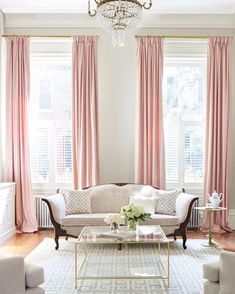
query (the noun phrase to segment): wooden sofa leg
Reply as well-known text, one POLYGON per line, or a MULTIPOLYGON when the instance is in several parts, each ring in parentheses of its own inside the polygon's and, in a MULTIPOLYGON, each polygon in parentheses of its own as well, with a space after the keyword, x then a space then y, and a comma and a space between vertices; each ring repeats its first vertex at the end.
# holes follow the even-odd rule
POLYGON ((176 235, 175 237, 174 235, 174 241, 178 240, 177 239, 176 235))
POLYGON ((57 235, 56 234, 54 239, 56 244, 55 250, 58 250, 59 248, 59 236, 57 235))
POLYGON ((186 243, 187 239, 186 234, 184 234, 183 236, 182 234, 183 244, 183 248, 186 249, 187 249, 186 243))
POLYGON ((119 243, 118 246, 118 250, 122 250, 122 244, 119 243))

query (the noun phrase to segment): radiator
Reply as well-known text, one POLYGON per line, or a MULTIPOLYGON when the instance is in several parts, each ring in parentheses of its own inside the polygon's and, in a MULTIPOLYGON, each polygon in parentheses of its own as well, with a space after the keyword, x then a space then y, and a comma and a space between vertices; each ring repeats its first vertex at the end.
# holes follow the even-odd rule
POLYGON ((35 196, 36 214, 37 219, 38 223, 38 227, 41 228, 52 228, 53 226, 50 220, 49 211, 47 206, 45 202, 42 201, 42 196, 35 196))
POLYGON ((188 225, 188 229, 195 230, 199 229, 199 210, 194 209, 194 207, 198 207, 199 205, 199 200, 198 200, 196 201, 195 201, 192 208, 191 217, 190 221, 188 225))

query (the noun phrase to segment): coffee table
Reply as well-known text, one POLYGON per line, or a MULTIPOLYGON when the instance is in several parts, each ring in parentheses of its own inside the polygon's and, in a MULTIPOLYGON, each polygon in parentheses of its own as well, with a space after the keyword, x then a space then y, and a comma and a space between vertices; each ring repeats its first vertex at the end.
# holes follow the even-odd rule
POLYGON ((139 226, 137 233, 130 232, 127 227, 123 227, 120 229, 120 234, 113 234, 116 236, 107 236, 106 233, 111 232, 109 226, 85 226, 78 237, 75 242, 75 287, 76 289, 78 280, 114 279, 162 279, 166 281, 168 287, 169 287, 170 277, 170 255, 169 244, 171 240, 168 239, 160 226, 139 226), (154 250, 156 262, 153 259, 148 253, 148 248, 143 247, 141 250, 143 255, 132 255, 132 251, 131 244, 156 244, 156 251, 154 250), (111 250, 111 255, 109 258, 107 252, 109 247, 104 250, 101 254, 97 254, 93 248, 99 244, 116 244, 117 248, 114 254, 111 250), (148 259, 147 265, 143 266, 138 260, 146 255, 148 259), (117 250, 120 244, 124 246, 128 246, 128 250, 131 254, 127 255, 124 250, 117 250), (165 245, 167 250, 165 261, 164 262, 161 249, 162 245, 165 245), (81 264, 78 268, 78 258, 82 258, 81 264), (108 259, 109 265, 105 265, 105 259, 108 259), (129 261, 133 257, 133 263, 129 261), (90 265, 91 272, 88 270, 90 265), (130 267, 134 264, 134 268, 130 267), (99 269, 103 266, 103 270, 99 269), (124 274, 126 270, 127 274, 124 274), (120 237, 120 235, 125 237, 120 237), (110 265, 110 260, 112 261, 110 265))

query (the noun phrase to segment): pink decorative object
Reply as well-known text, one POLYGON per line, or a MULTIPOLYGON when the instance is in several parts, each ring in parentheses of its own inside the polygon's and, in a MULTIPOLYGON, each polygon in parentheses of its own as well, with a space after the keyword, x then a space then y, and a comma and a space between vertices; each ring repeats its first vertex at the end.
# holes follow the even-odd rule
MULTIPOLYGON (((207 87, 207 102, 206 121, 205 164, 205 187, 204 191, 205 195, 205 203, 208 203, 208 194, 211 194, 215 190, 223 193, 224 197, 220 206, 228 207, 229 190, 229 186, 231 178, 231 165, 232 159, 231 136, 231 75, 231 39, 227 37, 211 37, 208 44, 207 87)), ((231 231, 228 225, 228 210, 222 214, 222 212, 214 213, 214 230, 219 231, 231 231)), ((203 227, 204 229, 208 228, 208 213, 205 214, 203 227)))
POLYGON ((73 91, 72 100, 72 153, 73 175, 73 183, 75 189, 91 186, 98 184, 99 172, 98 149, 98 114, 97 101, 98 97, 97 82, 97 37, 83 36, 73 37, 72 68, 72 87, 73 91))
POLYGON ((18 230, 25 232, 33 232, 38 230, 34 202, 32 195, 32 191, 30 165, 29 145, 28 134, 28 108, 30 84, 29 45, 29 38, 6 37, 7 53, 6 80, 6 135, 6 168, 5 177, 6 181, 16 182, 16 225, 18 230))
POLYGON ((164 139, 163 113, 162 92, 163 64, 163 39, 159 37, 137 37, 138 51, 138 83, 139 87, 138 94, 138 111, 137 134, 136 157, 136 169, 135 182, 143 184, 148 184, 163 189, 165 188, 165 162, 164 139))

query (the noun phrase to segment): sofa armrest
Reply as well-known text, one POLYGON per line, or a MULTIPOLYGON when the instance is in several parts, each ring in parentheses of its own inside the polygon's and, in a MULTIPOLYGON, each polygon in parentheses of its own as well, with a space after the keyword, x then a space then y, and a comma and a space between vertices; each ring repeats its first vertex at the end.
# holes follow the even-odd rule
POLYGON ((203 278, 208 280, 212 282, 219 282, 220 269, 220 265, 219 260, 215 260, 217 261, 212 261, 205 264, 203 264, 203 278))
POLYGON ((25 276, 24 265, 24 261, 23 257, 17 256, 9 256, 1 253, 0 258, 0 293, 3 294, 7 294, 11 293, 24 294, 25 292, 25 276))
POLYGON ((234 293, 235 283, 235 252, 223 251, 222 251, 220 255, 220 293, 223 294, 230 294, 234 293))
POLYGON ((44 282, 44 269, 40 266, 34 264, 26 263, 25 264, 25 273, 26 287, 29 288, 35 288, 44 282))
POLYGON ((56 193, 58 194, 52 195, 42 199, 43 201, 47 203, 48 207, 50 212, 51 220, 54 226, 55 226, 55 222, 59 224, 61 224, 61 220, 66 214, 66 205, 64 197, 61 193, 56 193))
POLYGON ((187 219, 189 212, 191 213, 191 210, 190 212, 193 202, 195 201, 199 198, 195 196, 190 194, 184 193, 182 193, 177 197, 176 202, 176 215, 179 219, 179 223, 181 224, 182 223, 187 219))

